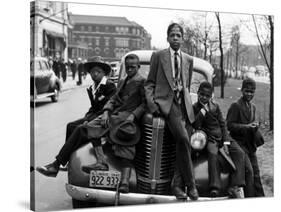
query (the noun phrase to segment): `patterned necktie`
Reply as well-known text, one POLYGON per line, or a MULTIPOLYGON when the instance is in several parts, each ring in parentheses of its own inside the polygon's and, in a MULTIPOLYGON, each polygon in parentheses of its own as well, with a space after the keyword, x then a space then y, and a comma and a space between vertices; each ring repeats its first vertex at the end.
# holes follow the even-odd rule
POLYGON ((175 70, 175 79, 178 79, 178 73, 179 71, 178 68, 179 70, 178 65, 178 59, 177 61, 178 52, 175 52, 174 55, 174 64, 175 68, 174 66, 175 70))
POLYGON ((181 90, 180 86, 181 88, 180 77, 180 72, 179 70, 177 56, 179 55, 178 52, 175 52, 174 55, 175 75, 175 83, 176 91, 175 89, 176 99, 179 104, 181 104, 181 100, 180 95, 181 90))

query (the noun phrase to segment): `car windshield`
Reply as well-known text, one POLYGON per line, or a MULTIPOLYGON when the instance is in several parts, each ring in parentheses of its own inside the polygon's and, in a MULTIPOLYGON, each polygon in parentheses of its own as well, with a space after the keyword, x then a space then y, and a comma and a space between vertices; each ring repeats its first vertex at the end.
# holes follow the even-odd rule
POLYGON ((192 77, 190 88, 190 92, 193 93, 197 93, 200 83, 204 81, 207 81, 206 77, 201 73, 194 71, 193 70, 192 77))

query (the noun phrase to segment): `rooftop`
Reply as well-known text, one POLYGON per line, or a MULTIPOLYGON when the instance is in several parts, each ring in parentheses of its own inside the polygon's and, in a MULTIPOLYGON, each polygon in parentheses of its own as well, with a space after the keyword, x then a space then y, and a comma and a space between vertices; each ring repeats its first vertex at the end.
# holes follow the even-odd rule
POLYGON ((80 15, 70 14, 70 19, 73 24, 82 23, 92 23, 104 25, 114 25, 114 26, 118 25, 123 26, 141 26, 132 21, 129 21, 126 17, 122 17, 104 16, 100 16, 84 15, 80 15))

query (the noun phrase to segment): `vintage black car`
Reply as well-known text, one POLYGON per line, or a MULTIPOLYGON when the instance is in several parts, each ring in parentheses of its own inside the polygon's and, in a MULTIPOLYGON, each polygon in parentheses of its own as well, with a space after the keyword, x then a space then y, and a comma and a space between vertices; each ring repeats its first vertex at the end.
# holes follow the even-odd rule
POLYGON ((39 99, 50 97, 53 103, 58 101, 59 93, 61 89, 61 83, 57 76, 55 74, 51 67, 46 58, 42 57, 34 57, 30 62, 30 100, 33 102, 39 99))
MULTIPOLYGON (((109 173, 99 171, 93 172, 90 175, 82 171, 81 166, 96 162, 96 158, 91 144, 85 145, 72 154, 68 167, 68 184, 66 184, 66 189, 68 193, 73 199, 73 207, 115 205, 119 204, 123 205, 153 203, 161 203, 174 202, 179 201, 171 194, 170 187, 171 182, 174 172, 174 167, 176 157, 175 152, 175 144, 172 139, 171 134, 165 125, 165 121, 161 118, 153 118, 152 114, 147 113, 142 117, 141 130, 141 140, 137 145, 136 156, 134 162, 135 169, 132 172, 130 180, 130 193, 126 194, 118 193, 116 186, 120 175, 121 169, 112 152, 111 148, 106 144, 103 146, 109 168, 109 173)), ((195 139, 191 141, 193 149, 192 157, 193 161, 197 187, 200 195, 199 200, 213 199, 208 197, 209 193, 208 182, 208 169, 207 156, 203 151, 205 143, 195 139)), ((212 66, 207 62, 201 59, 194 57, 194 71, 192 75, 191 86, 190 90, 193 102, 197 100, 197 92, 200 82, 205 81, 212 82, 213 70, 212 66)), ((134 53, 139 56, 141 66, 139 73, 147 77, 150 65, 150 59, 153 51, 140 50, 127 53, 134 53)), ((226 169, 221 175, 222 187, 221 198, 226 198, 227 194, 228 178, 228 173, 226 169)), ((119 80, 125 77, 124 62, 125 55, 121 61, 119 80)))

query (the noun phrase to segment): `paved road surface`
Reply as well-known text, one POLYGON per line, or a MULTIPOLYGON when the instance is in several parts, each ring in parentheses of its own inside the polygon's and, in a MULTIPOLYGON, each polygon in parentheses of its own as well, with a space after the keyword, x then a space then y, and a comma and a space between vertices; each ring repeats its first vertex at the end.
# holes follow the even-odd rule
MULTIPOLYGON (((60 96, 59 102, 53 103, 48 99, 37 102, 35 110, 35 140, 34 144, 35 158, 35 167, 39 165, 45 165, 54 160, 54 158, 65 141, 65 128, 67 123, 84 115, 89 106, 89 102, 85 88, 81 87, 63 92, 60 96)), ((52 210, 71 209, 72 205, 71 200, 65 190, 65 184, 67 181, 67 172, 60 172, 56 178, 49 178, 42 175, 35 171, 35 209, 41 211, 52 210)))

